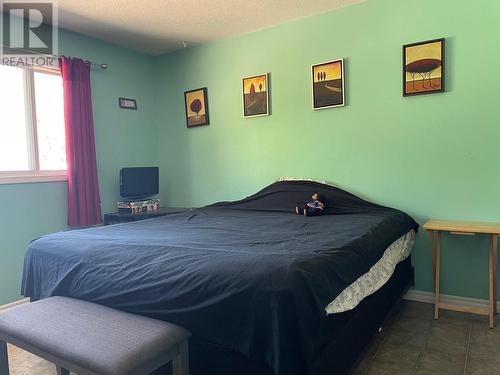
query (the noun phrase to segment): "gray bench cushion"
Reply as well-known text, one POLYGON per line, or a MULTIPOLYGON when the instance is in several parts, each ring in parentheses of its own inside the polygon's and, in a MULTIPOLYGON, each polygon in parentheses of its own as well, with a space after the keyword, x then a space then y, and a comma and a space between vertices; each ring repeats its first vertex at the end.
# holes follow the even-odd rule
POLYGON ((46 358, 60 364, 71 363, 85 373, 116 375, 142 375, 147 374, 170 359, 172 350, 178 350, 178 346, 189 338, 190 334, 187 330, 173 324, 123 312, 92 303, 63 297, 53 297, 32 303, 23 305, 0 313, 0 339, 20 346, 39 355, 45 354, 46 358))

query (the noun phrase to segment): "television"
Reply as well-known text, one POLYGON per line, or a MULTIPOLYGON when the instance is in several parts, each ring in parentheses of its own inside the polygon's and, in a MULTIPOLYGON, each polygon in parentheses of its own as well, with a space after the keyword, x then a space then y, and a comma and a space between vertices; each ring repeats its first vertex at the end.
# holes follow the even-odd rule
POLYGON ((126 168, 122 168, 120 172, 120 195, 125 198, 135 199, 142 198, 147 198, 159 193, 159 167, 128 167, 126 168))

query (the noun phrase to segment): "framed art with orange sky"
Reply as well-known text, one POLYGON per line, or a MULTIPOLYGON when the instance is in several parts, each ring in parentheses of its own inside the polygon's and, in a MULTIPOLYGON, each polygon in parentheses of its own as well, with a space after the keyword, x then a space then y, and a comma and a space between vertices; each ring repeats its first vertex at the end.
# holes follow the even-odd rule
POLYGON ((243 102, 243 117, 249 117, 262 116, 269 115, 269 75, 268 73, 259 75, 242 78, 243 102))
POLYGON ((343 106, 345 105, 344 84, 344 68, 343 59, 312 65, 311 72, 312 76, 313 110, 343 106))
POLYGON ((444 52, 445 38, 409 44, 403 46, 403 96, 408 96, 441 92, 445 91, 444 68, 444 52))
POLYGON ((184 92, 185 99, 186 121, 188 128, 198 126, 209 125, 208 105, 207 98, 207 87, 184 92))

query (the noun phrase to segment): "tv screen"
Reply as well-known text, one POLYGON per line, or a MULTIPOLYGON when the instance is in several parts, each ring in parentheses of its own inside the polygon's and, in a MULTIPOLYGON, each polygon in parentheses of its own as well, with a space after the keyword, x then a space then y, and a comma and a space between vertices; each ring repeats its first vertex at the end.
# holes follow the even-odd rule
POLYGON ((127 168, 122 168, 120 172, 120 196, 127 198, 145 198, 159 193, 159 167, 129 167, 127 168))

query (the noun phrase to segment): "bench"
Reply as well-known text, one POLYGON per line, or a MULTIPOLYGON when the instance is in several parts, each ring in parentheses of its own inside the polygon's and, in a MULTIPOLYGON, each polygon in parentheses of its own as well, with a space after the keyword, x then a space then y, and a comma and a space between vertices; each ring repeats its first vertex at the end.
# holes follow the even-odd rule
POLYGON ((146 375, 172 361, 173 375, 189 375, 188 354, 188 340, 191 335, 189 331, 176 325, 116 310, 93 303, 64 297, 53 297, 22 305, 0 312, 0 375, 9 375, 7 348, 7 342, 56 364, 58 375, 69 375, 70 371, 82 375, 146 375))

